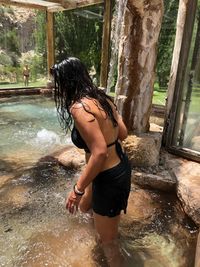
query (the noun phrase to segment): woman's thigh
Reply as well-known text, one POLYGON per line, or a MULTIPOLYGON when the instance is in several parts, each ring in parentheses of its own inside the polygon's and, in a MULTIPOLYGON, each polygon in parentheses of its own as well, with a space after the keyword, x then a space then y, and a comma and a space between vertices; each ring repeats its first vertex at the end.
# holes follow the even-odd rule
POLYGON ((118 215, 114 217, 103 216, 93 212, 95 228, 99 236, 102 243, 107 243, 112 242, 112 241, 117 239, 118 237, 118 228, 120 217, 120 215, 118 215))

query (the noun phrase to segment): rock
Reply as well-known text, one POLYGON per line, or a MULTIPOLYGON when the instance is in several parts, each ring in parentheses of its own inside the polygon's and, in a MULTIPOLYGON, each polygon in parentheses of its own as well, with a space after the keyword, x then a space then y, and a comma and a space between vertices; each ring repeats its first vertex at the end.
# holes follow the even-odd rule
POLYGON ((72 148, 61 152, 61 153, 57 158, 58 162, 64 166, 70 169, 80 169, 85 163, 85 153, 81 150, 76 148, 72 148))
POLYGON ((167 159, 166 163, 171 171, 175 176, 177 180, 177 195, 180 200, 182 203, 184 210, 189 217, 199 226, 200 226, 200 175, 200 164, 198 163, 179 158, 177 158, 174 156, 169 156, 168 161, 167 159))
POLYGON ((135 189, 137 190, 131 191, 129 198, 127 210, 127 216, 123 216, 122 219, 122 225, 130 225, 134 222, 139 222, 143 224, 147 224, 151 223, 154 218, 155 218, 157 210, 159 209, 159 205, 160 204, 155 201, 154 201, 152 196, 149 192, 139 188, 135 189))
POLYGON ((41 94, 52 94, 53 90, 50 88, 41 88, 40 91, 41 94))
POLYGON ((9 181, 14 178, 14 174, 7 174, 5 175, 0 175, 0 187, 1 187, 9 181))
POLYGON ((46 88, 47 87, 49 89, 53 89, 54 87, 54 82, 51 80, 47 80, 46 88))
POLYGON ((161 133, 155 132, 148 132, 150 133, 142 134, 139 136, 133 135, 129 135, 125 140, 123 143, 123 146, 126 151, 132 165, 133 166, 140 166, 145 167, 158 165, 159 163, 159 156, 161 144, 161 137, 162 139, 161 133))
POLYGON ((16 208, 25 208, 29 201, 28 196, 27 190, 28 192, 28 186, 24 185, 18 185, 11 188, 7 189, 6 189, 5 193, 0 196, 0 206, 3 207, 8 207, 9 210, 9 207, 16 208))
POLYGON ((137 172, 132 174, 132 182, 133 182, 143 187, 144 189, 145 187, 150 188, 148 187, 155 189, 165 191, 174 191, 176 187, 176 179, 170 175, 167 171, 160 173, 160 175, 156 175, 147 173, 143 173, 137 172))
POLYGON ((162 133, 163 131, 163 127, 155 123, 150 123, 150 132, 158 132, 162 133))

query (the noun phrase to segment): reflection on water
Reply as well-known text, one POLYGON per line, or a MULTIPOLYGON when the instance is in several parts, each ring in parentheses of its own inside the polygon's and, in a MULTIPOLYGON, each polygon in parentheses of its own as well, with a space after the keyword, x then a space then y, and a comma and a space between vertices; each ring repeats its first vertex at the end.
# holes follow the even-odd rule
MULTIPOLYGON (((78 174, 59 166, 53 158, 47 155, 70 143, 60 130, 57 120, 54 106, 51 99, 41 96, 25 97, 10 98, 0 102, 1 123, 0 134, 0 217, 0 267, 42 267, 46 266, 55 267, 76 267, 81 266, 93 267, 98 266, 102 267, 107 266, 101 248, 96 244, 92 220, 90 216, 79 213, 74 216, 69 215, 65 210, 65 197, 77 178, 78 174)), ((196 228, 183 212, 175 196, 168 194, 160 194, 159 192, 143 190, 133 186, 128 207, 128 214, 122 217, 120 228, 121 251, 126 261, 124 267, 191 267, 194 262, 194 251, 196 239, 196 228)))
POLYGON ((1 128, 0 143, 0 148, 1 152, 0 159, 13 161, 17 158, 23 162, 38 159, 42 156, 50 153, 54 150, 57 150, 65 144, 69 143, 70 141, 60 129, 54 104, 51 98, 41 96, 24 97, 26 96, 8 98, 6 99, 1 99, 0 104, 0 124, 1 128))

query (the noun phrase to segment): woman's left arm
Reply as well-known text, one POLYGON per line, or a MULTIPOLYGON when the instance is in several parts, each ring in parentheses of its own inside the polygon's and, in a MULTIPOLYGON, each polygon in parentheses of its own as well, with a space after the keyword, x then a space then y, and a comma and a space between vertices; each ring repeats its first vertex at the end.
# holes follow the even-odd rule
MULTIPOLYGON (((93 115, 85 111, 82 105, 78 108, 72 108, 71 112, 75 122, 75 124, 82 137, 86 143, 91 153, 88 161, 85 168, 81 174, 80 178, 78 180, 76 185, 76 189, 81 192, 84 192, 85 189, 92 181, 98 174, 101 171, 107 157, 107 146, 103 135, 98 122, 93 115)), ((77 210, 81 197, 73 191, 69 195, 67 200, 66 207, 70 212, 74 213, 74 205, 77 210)))

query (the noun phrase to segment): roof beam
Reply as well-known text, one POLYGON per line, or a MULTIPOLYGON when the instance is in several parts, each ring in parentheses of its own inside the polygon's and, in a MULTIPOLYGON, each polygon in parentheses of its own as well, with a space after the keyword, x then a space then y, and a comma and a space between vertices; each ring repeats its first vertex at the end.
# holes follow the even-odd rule
POLYGON ((104 0, 86 0, 72 1, 64 0, 62 4, 64 8, 70 10, 68 9, 72 9, 70 6, 69 2, 71 2, 71 5, 73 5, 73 9, 75 8, 80 8, 93 5, 104 3, 104 0))
POLYGON ((23 0, 0 0, 0 3, 7 5, 13 6, 11 5, 27 8, 31 8, 36 9, 45 10, 45 11, 52 8, 52 9, 59 8, 57 9, 62 8, 61 4, 57 3, 50 2, 41 0, 29 0, 31 1, 23 0))
POLYGON ((51 12, 55 12, 63 10, 69 10, 84 7, 97 4, 104 3, 104 0, 77 0, 79 1, 71 0, 51 0, 47 1, 41 0, 28 0, 30 1, 24 0, 0 0, 0 4, 10 5, 11 6, 13 5, 26 8, 30 8, 43 10, 51 12))

